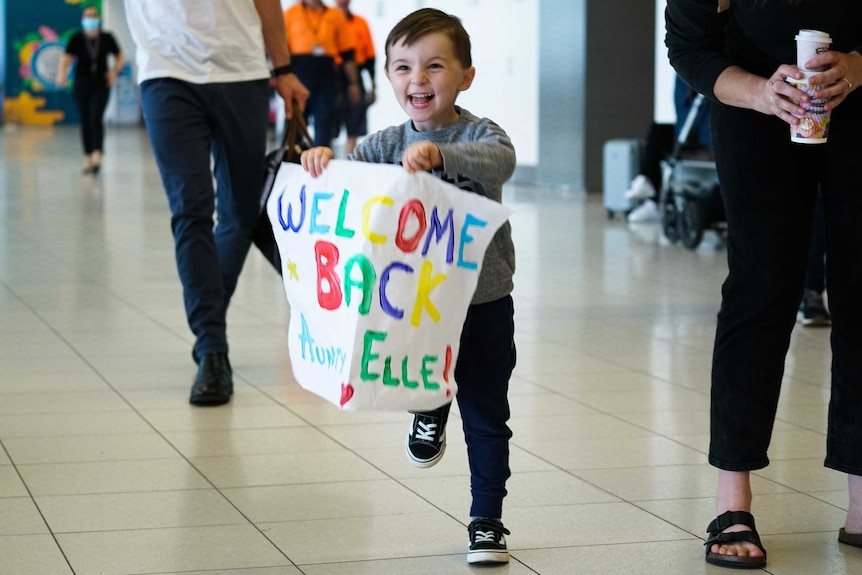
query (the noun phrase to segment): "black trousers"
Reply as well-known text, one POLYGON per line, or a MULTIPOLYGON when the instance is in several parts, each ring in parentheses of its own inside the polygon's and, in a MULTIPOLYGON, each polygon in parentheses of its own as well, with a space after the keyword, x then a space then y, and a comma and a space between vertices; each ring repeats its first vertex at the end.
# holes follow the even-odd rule
POLYGON ((824 292, 826 285, 825 271, 826 265, 825 258, 826 242, 822 195, 818 193, 815 205, 815 212, 811 243, 809 251, 809 256, 805 286, 805 290, 810 290, 820 293, 824 292))
POLYGON ((470 512, 471 517, 502 518, 502 502, 507 493, 505 485, 510 475, 509 460, 509 441, 513 435, 507 424, 510 414, 507 396, 510 377, 517 361, 514 340, 513 297, 507 296, 498 300, 470 306, 461 334, 459 354, 454 373, 458 388, 457 397, 466 441, 471 478, 472 502, 470 512))
POLYGON ((826 467, 862 476, 862 177, 862 138, 858 137, 862 119, 862 99, 854 93, 833 112, 828 144, 818 145, 793 144, 789 140, 789 127, 781 120, 750 111, 717 104, 712 107, 712 129, 717 167, 727 218, 729 275, 724 283, 714 347, 712 388, 710 464, 725 470, 746 471, 765 467, 790 338, 804 285, 818 186, 822 189, 828 264, 826 271, 832 317, 832 376, 828 426, 826 467))
POLYGON ((658 194, 661 189, 662 183, 661 162, 666 159, 672 152, 675 140, 675 128, 673 124, 666 124, 653 122, 650 126, 647 136, 641 173, 647 177, 658 194))
POLYGON ((102 86, 95 86, 87 81, 76 77, 73 93, 80 116, 82 141, 85 153, 88 155, 95 151, 103 151, 104 125, 103 118, 110 94, 110 89, 102 86))

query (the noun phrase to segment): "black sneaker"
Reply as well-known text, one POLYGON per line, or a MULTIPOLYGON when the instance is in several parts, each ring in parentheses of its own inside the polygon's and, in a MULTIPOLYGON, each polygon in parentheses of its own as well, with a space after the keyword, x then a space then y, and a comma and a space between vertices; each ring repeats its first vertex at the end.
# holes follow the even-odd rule
POLYGON ((824 304, 822 295, 816 291, 812 290, 805 290, 797 315, 797 319, 803 326, 818 327, 831 326, 831 317, 824 304))
POLYGON ((408 458, 414 466, 421 468, 427 468, 436 464, 444 454, 446 445, 445 431, 451 404, 448 403, 436 410, 428 412, 411 412, 414 416, 411 428, 406 440, 405 450, 408 458))
POLYGON ((468 563, 472 564, 505 563, 509 563, 509 555, 506 544, 505 535, 511 534, 499 520, 483 518, 479 518, 472 521, 468 527, 469 540, 468 563))

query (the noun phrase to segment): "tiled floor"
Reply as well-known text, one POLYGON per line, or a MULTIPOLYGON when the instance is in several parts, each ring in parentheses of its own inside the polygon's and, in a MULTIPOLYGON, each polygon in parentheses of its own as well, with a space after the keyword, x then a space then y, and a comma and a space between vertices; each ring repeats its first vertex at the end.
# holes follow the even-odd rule
MULTIPOLYGON (((228 319, 237 392, 229 407, 194 409, 186 402, 194 370, 174 262, 166 203, 145 134, 137 129, 110 129, 104 168, 97 178, 80 176, 77 130, 5 127, 0 133, 0 572, 4 575, 195 573, 258 575, 607 574, 687 575, 725 572, 704 564, 700 539, 711 516, 716 474, 706 463, 711 344, 726 256, 711 235, 696 253, 665 243, 654 226, 633 227, 606 218, 599 195, 583 196, 551 188, 508 186, 519 265, 515 294, 519 364, 512 385, 512 476, 504 514, 512 556, 510 565, 488 570, 467 567, 465 555, 468 490, 466 455, 456 418, 450 427, 449 450, 439 466, 418 471, 404 459, 402 444, 409 418, 403 413, 342 413, 293 384, 284 341, 288 311, 279 279, 256 252, 248 260, 228 319)), ((782 575, 862 573, 862 551, 839 546, 835 537, 847 504, 844 476, 822 468, 829 367, 828 330, 799 329, 794 336, 771 454, 773 465, 755 475, 755 512, 770 553, 769 572, 782 575)))

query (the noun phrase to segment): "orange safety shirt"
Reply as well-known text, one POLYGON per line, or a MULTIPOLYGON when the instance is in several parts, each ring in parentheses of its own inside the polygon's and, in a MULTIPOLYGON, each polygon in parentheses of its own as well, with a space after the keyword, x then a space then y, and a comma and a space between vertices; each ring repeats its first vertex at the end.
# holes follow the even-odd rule
POLYGON ((292 55, 325 55, 335 59, 342 53, 355 48, 353 37, 345 16, 339 9, 324 6, 322 10, 314 10, 308 7, 302 2, 298 2, 284 11, 284 16, 289 50, 292 55), (316 48, 323 51, 320 54, 316 53, 316 48))
POLYGON ((358 66, 361 67, 371 58, 375 58, 376 54, 369 26, 366 20, 360 16, 353 14, 348 19, 348 23, 351 29, 355 43, 355 60, 358 66))
POLYGON ((332 87, 336 84, 336 62, 354 59, 355 47, 352 33, 345 16, 340 9, 325 6, 320 10, 315 10, 307 6, 302 2, 298 2, 283 12, 292 66, 299 79, 308 89, 332 87))

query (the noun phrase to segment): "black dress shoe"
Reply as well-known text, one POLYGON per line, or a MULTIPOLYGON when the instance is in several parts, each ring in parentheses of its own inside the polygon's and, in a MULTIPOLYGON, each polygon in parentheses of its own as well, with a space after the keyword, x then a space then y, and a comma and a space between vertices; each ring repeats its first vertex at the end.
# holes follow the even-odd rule
POLYGON ((199 406, 215 406, 228 403, 233 392, 232 370, 226 354, 214 352, 204 354, 199 363, 199 369, 192 388, 189 403, 199 406))

